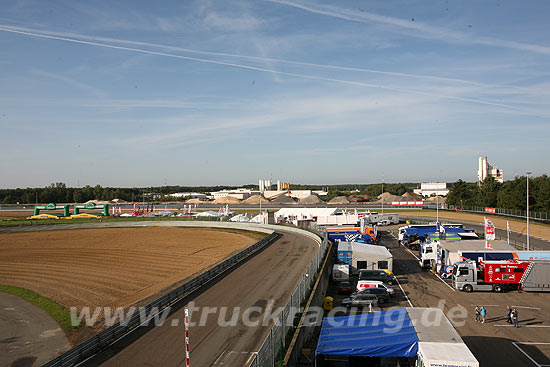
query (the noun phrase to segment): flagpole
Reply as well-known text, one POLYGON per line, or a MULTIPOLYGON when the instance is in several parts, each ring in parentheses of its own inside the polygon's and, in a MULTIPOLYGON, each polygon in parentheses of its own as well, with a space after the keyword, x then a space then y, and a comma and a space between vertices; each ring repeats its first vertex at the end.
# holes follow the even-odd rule
POLYGON ((530 249, 529 229, 529 176, 531 173, 532 172, 527 172, 526 176, 527 178, 527 192, 526 207, 527 211, 526 215, 527 219, 527 235, 526 239, 527 243, 527 251, 531 250, 530 249))

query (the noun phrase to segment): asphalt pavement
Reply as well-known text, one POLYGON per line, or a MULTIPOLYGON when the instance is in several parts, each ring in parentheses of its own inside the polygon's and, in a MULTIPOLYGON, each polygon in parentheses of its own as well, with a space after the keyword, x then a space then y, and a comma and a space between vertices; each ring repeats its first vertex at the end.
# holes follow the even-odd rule
MULTIPOLYGON (((319 247, 317 242, 308 237, 283 231, 283 236, 269 247, 246 262, 194 299, 196 310, 191 313, 190 322, 198 325, 191 325, 189 332, 191 366, 245 366, 251 361, 269 332, 272 321, 263 326, 261 324, 270 306, 276 309, 286 304, 304 272, 319 247), (238 322, 230 326, 225 326, 219 320, 229 322, 236 313, 238 322), (247 322, 261 321, 259 326, 247 326, 247 322), (205 322, 199 325, 203 317, 205 322), (210 313, 205 313, 209 307, 210 313)), ((184 309, 180 307, 167 318, 162 326, 144 328, 115 344, 100 354, 88 360, 83 366, 185 366, 185 350, 184 309)))
MULTIPOLYGON (((509 291, 504 293, 484 292, 465 293, 451 288, 449 280, 441 279, 430 271, 423 270, 419 267, 416 254, 401 246, 389 231, 398 227, 387 227, 382 233, 381 245, 388 247, 394 258, 394 271, 404 292, 414 307, 441 307, 454 324, 456 329, 482 366, 539 366, 550 365, 550 298, 550 293, 526 292, 509 291), (506 318, 507 306, 517 307, 519 315, 520 327, 515 328, 508 324, 506 318), (488 310, 486 324, 479 323, 474 321, 474 310, 476 305, 483 306, 488 310)), ((408 303, 404 296, 394 307, 409 307, 408 303)))
POLYGON ((57 324, 45 311, 18 297, 0 292, 0 366, 21 367, 39 366, 59 354, 71 348, 70 344, 64 333, 57 324))

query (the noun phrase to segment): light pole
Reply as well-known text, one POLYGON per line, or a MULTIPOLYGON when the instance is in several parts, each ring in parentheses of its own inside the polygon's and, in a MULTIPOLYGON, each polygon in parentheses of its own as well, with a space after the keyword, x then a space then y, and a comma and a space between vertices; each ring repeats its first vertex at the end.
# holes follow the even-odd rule
POLYGON ((382 214, 384 214, 384 194, 383 196, 384 192, 384 176, 383 174, 382 187, 382 214))
POLYGON ((527 251, 531 250, 530 249, 529 229, 529 175, 533 172, 528 172, 526 173, 527 177, 527 196, 526 200, 527 214, 527 251))
POLYGON ((439 199, 438 193, 436 190, 436 222, 439 223, 438 210, 439 212, 439 204, 438 197, 439 199))

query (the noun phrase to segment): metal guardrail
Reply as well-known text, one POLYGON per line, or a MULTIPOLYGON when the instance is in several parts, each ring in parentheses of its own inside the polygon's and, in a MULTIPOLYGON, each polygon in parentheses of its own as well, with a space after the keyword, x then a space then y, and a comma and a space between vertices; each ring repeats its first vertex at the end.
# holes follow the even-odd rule
MULTIPOLYGON (((157 314, 162 312, 167 307, 177 302, 194 291, 205 285, 224 272, 233 267, 260 249, 270 244, 282 236, 280 233, 273 232, 263 239, 226 260, 211 269, 187 282, 181 286, 147 305, 143 308, 146 314, 150 315, 152 311, 160 310, 157 314)), ((101 351, 115 341, 125 336, 139 326, 142 322, 140 313, 133 313, 132 315, 99 333, 93 337, 44 364, 43 367, 68 367, 80 362, 101 351)))
POLYGON ((301 304, 306 300, 311 289, 316 280, 315 276, 323 261, 324 255, 328 246, 326 233, 314 258, 303 275, 299 283, 295 289, 289 301, 279 315, 272 328, 259 349, 258 353, 250 363, 249 367, 272 367, 282 362, 284 357, 284 352, 287 342, 286 338, 289 332, 295 330, 294 322, 294 318, 301 310, 301 304))
MULTIPOLYGON (((521 218, 523 219, 527 218, 527 210, 512 209, 500 208, 494 208, 496 213, 490 213, 485 211, 485 207, 448 205, 445 209, 440 207, 440 211, 441 210, 477 213, 489 216, 494 215, 509 217, 521 218)), ((546 222, 546 223, 550 221, 550 213, 544 212, 529 211, 529 219, 536 221, 546 222)))

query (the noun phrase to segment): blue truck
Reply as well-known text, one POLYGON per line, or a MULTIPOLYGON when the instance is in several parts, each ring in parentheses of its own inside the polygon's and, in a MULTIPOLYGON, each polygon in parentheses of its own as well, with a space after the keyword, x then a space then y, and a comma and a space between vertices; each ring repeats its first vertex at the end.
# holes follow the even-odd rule
POLYGON ((412 249, 419 249, 421 244, 421 243, 436 239, 445 240, 477 239, 478 237, 474 230, 470 228, 465 228, 461 225, 456 224, 451 226, 447 225, 443 225, 443 230, 438 224, 427 226, 406 228, 403 233, 401 243, 405 246, 412 249))

